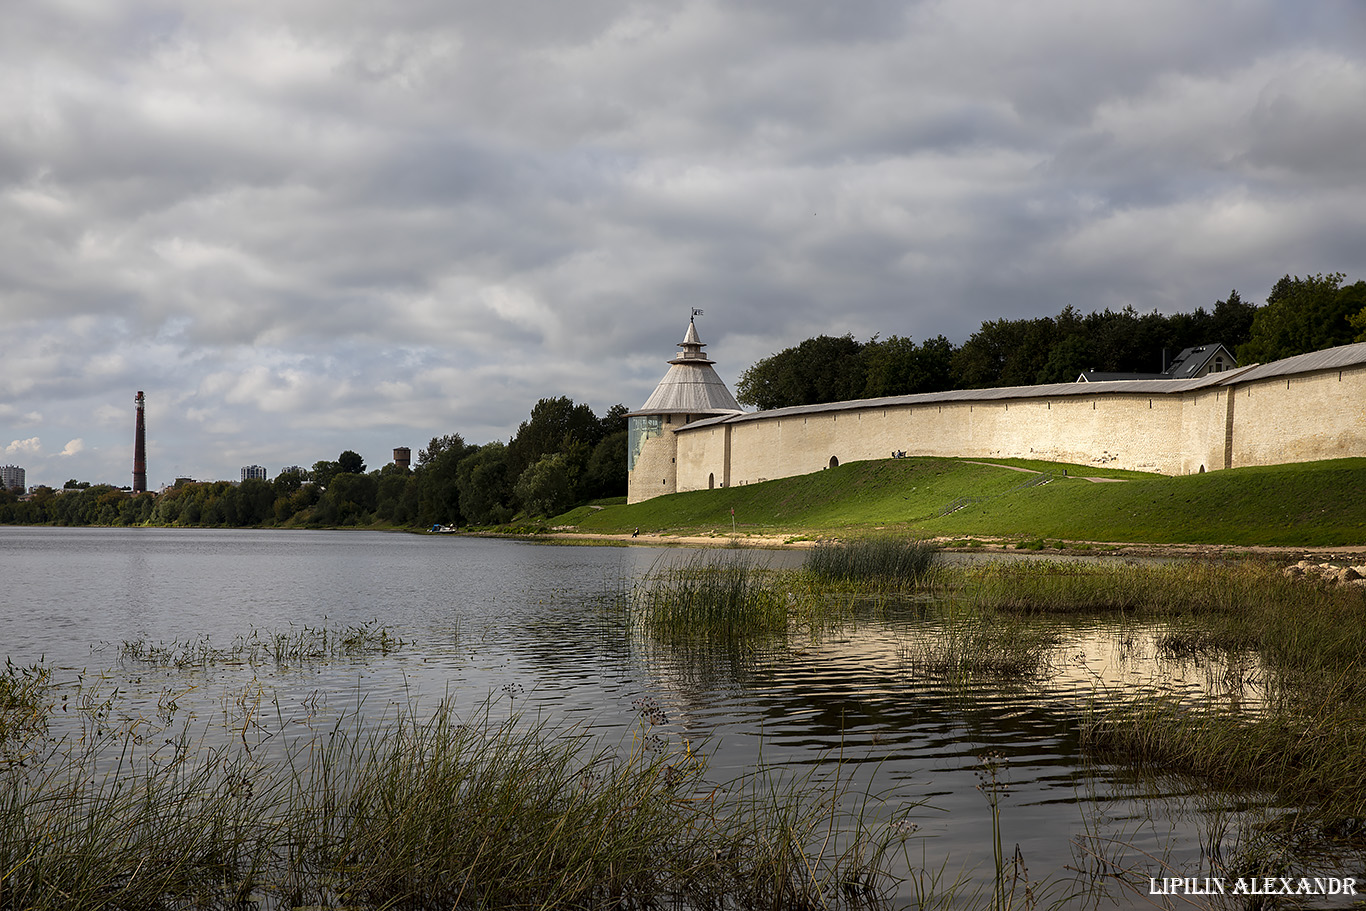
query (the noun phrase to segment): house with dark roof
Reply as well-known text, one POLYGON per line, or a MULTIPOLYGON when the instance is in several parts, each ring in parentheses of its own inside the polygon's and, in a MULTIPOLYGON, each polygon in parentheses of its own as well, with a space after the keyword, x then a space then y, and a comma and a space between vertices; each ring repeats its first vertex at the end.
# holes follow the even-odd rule
POLYGON ((1091 382, 1125 380, 1175 379, 1199 379, 1211 374, 1222 373, 1238 366, 1236 359, 1226 347, 1219 343, 1189 347, 1181 351, 1163 373, 1085 371, 1078 376, 1077 382, 1091 382))

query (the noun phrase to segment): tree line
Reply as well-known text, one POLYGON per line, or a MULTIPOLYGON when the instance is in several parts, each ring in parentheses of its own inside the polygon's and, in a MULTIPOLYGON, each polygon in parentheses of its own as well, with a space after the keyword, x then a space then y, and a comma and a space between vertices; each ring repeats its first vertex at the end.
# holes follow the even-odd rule
POLYGON ((328 527, 385 524, 413 527, 440 525, 501 525, 519 516, 552 516, 589 500, 626 496, 627 407, 618 403, 600 418, 586 405, 562 397, 541 399, 510 441, 471 445, 458 432, 433 438, 410 470, 393 462, 371 471, 358 453, 347 449, 334 460, 318 460, 308 472, 283 471, 273 480, 191 482, 157 493, 136 494, 113 486, 70 480, 62 492, 41 487, 25 500, 12 491, 0 491, 0 524, 240 527, 273 526, 328 527))
MULTIPOLYGON (((626 495, 627 407, 618 403, 599 418, 588 406, 560 397, 541 399, 510 441, 471 445, 458 432, 431 439, 412 470, 392 463, 368 472, 362 457, 351 449, 304 472, 284 471, 272 481, 188 483, 160 493, 131 494, 127 489, 70 480, 62 492, 41 487, 28 499, 0 489, 0 524, 224 526, 471 525, 496 527, 520 517, 553 516, 595 499, 626 495)), ((738 401, 761 409, 947 390, 1069 382, 1088 369, 1116 372, 1160 372, 1163 356, 1200 344, 1222 342, 1244 363, 1266 362, 1357 340, 1366 341, 1366 280, 1344 286, 1342 273, 1279 279, 1262 307, 1243 302, 1236 289, 1207 312, 1138 314, 1133 308, 1084 314, 1068 305, 1055 317, 989 320, 960 347, 939 336, 919 343, 899 335, 859 342, 851 336, 818 336, 757 362, 743 373, 736 387, 738 401)))
POLYGON ((1261 307, 1243 301, 1236 289, 1209 311, 1199 306, 1191 313, 1138 313, 1131 307, 1083 314, 1070 304, 1055 317, 988 320, 960 347, 940 336, 917 343, 902 335, 858 341, 851 336, 816 336, 757 362, 740 376, 736 391, 739 402, 761 409, 950 390, 1072 382, 1084 371, 1159 373, 1183 348, 1222 342, 1243 364, 1260 363, 1366 339, 1366 280, 1343 286, 1344 274, 1280 278, 1261 307))

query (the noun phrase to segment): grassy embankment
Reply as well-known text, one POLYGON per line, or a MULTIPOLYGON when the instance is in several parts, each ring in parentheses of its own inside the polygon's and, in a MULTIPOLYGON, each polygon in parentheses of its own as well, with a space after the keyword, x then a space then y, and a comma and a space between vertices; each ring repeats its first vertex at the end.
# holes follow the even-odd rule
POLYGON ((640 527, 642 532, 675 535, 730 535, 734 508, 735 530, 742 535, 833 536, 849 537, 888 532, 951 538, 992 537, 1026 542, 1051 541, 1313 546, 1366 544, 1366 459, 1348 459, 1167 477, 1087 466, 1017 460, 995 460, 990 465, 951 459, 913 458, 852 463, 807 475, 736 487, 663 496, 630 506, 619 501, 597 508, 584 507, 550 521, 586 533, 624 534, 640 527), (1056 474, 1050 482, 1026 488, 1023 483, 1038 477, 1003 466, 1025 467, 1056 474), (945 516, 942 510, 965 497, 977 499, 945 516), (1122 482, 1095 483, 1083 477, 1117 478, 1122 482))

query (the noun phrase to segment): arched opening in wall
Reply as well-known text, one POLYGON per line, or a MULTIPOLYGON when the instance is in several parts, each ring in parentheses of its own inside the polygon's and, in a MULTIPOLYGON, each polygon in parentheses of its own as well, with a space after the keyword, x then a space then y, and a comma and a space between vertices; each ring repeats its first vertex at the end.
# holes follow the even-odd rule
POLYGON ((714 473, 709 474, 708 489, 715 489, 715 477, 714 473))
POLYGON ((1199 469, 1198 473, 1204 474, 1206 470, 1205 467, 1202 463, 1199 467, 1199 469))
POLYGON ((839 463, 838 458, 834 456, 831 456, 828 466, 829 468, 833 468, 838 467, 839 463))

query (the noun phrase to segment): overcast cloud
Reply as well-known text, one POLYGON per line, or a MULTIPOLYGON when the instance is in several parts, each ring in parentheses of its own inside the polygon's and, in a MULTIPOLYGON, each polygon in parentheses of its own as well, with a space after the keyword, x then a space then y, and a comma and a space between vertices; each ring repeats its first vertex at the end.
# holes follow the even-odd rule
POLYGON ((0 461, 26 467, 29 483, 131 482, 135 391, 148 393, 149 480, 236 478, 242 465, 308 465, 352 448, 377 468, 399 447, 457 431, 472 443, 509 438, 540 397, 566 395, 603 413, 614 402, 639 407, 665 371, 693 307, 706 309, 698 327, 728 384, 754 361, 818 333, 966 339, 984 320, 1131 305, 1141 311, 1208 309, 1233 288, 1259 304, 1280 275, 1338 271, 1366 279, 1366 3, 1037 0, 729 0, 394 0, 10 0, 0 37, 0 461))

